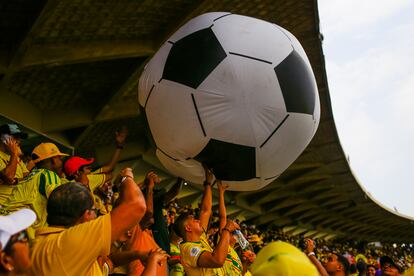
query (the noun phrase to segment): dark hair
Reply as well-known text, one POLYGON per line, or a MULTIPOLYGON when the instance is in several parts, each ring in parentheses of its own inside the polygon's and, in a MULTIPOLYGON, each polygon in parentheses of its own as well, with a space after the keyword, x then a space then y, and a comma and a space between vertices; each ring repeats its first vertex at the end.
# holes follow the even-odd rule
POLYGON ((91 209, 94 203, 90 191, 85 186, 80 183, 72 182, 58 186, 49 196, 47 204, 47 222, 49 225, 60 226, 73 226, 81 217, 85 211, 91 209))
POLYGON ((178 218, 175 221, 173 227, 174 232, 180 237, 186 240, 186 237, 185 224, 188 218, 191 214, 187 212, 180 214, 178 218))
POLYGON ((367 269, 367 265, 363 259, 359 259, 356 264, 356 267, 359 273, 362 274, 360 273, 365 273, 367 269))
POLYGON ((357 264, 352 263, 354 264, 350 264, 350 273, 353 274, 357 273, 358 271, 356 265, 357 264))
POLYGON ((344 268, 344 272, 346 276, 348 276, 350 271, 350 265, 348 260, 343 255, 339 254, 335 254, 337 257, 338 262, 340 262, 344 268))

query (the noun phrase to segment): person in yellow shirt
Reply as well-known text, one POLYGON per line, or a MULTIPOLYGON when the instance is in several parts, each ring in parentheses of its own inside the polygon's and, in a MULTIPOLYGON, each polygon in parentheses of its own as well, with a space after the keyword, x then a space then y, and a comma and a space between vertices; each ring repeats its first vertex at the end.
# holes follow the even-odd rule
POLYGON ((78 181, 79 174, 82 173, 86 175, 88 179, 88 184, 92 194, 95 190, 95 189, 103 185, 107 182, 112 180, 112 173, 120 158, 121 152, 124 147, 125 141, 128 133, 128 129, 126 127, 122 127, 120 130, 115 132, 115 141, 116 147, 111 159, 108 163, 103 166, 93 170, 91 165, 94 161, 94 158, 85 158, 74 156, 70 158, 65 162, 64 166, 64 170, 66 178, 70 181, 74 180, 78 181))
POLYGON ((102 168, 96 169, 98 170, 92 171, 91 165, 94 161, 94 158, 90 158, 86 159, 81 157, 76 156, 72 156, 65 161, 64 168, 64 173, 68 181, 76 181, 81 183, 87 186, 92 193, 99 187, 112 179, 112 175, 109 173, 107 174, 103 172, 102 168))
POLYGON ((146 210, 145 200, 140 189, 133 179, 132 170, 128 168, 121 172, 122 178, 120 186, 120 204, 110 213, 96 218, 96 214, 93 208, 94 202, 90 192, 85 186, 79 183, 69 183, 58 187, 51 193, 47 205, 48 216, 47 221, 50 226, 37 230, 31 256, 32 264, 30 275, 103 275, 102 268, 97 261, 99 257, 107 257, 110 252, 111 243, 118 239, 121 235, 138 223, 144 215, 146 210))
POLYGON ((28 134, 21 131, 16 124, 5 124, 0 127, 0 206, 3 205, 12 192, 14 186, 26 176, 30 172, 20 157, 22 153, 20 147, 21 140, 27 138, 28 134))
POLYGON ((173 229, 170 229, 169 233, 170 243, 170 257, 168 261, 168 264, 170 268, 169 273, 170 276, 184 276, 185 274, 184 268, 181 263, 181 257, 179 245, 182 240, 181 238, 177 236, 173 229))
POLYGON ((29 209, 23 209, 6 216, 0 216, 0 275, 25 275, 31 265, 30 258, 29 245, 25 229, 31 225, 35 221, 36 217, 35 213, 29 209))
POLYGON ((46 207, 47 199, 53 190, 62 184, 58 174, 61 173, 62 167, 62 157, 68 155, 61 152, 54 143, 42 143, 35 147, 32 153, 32 157, 36 165, 32 172, 16 185, 11 194, 4 204, 1 213, 6 214, 24 208, 32 209, 36 214, 37 218, 35 222, 28 230, 29 238, 34 239, 34 230, 40 227, 46 226, 46 207))
POLYGON ((173 228, 177 235, 184 239, 180 245, 181 255, 181 262, 184 268, 186 275, 190 276, 201 275, 226 275, 223 266, 225 262, 228 251, 231 233, 240 228, 236 223, 230 220, 228 221, 222 231, 219 242, 214 250, 208 243, 206 234, 208 225, 212 210, 212 193, 213 175, 211 171, 205 167, 205 171, 206 179, 204 185, 204 191, 202 200, 199 220, 188 213, 184 213, 179 216, 175 222, 173 228))

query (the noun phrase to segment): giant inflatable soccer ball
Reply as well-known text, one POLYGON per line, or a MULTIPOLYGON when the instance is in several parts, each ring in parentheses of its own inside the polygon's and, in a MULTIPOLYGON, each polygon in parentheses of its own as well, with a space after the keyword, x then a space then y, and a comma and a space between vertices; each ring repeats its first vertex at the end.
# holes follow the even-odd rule
POLYGON ((173 174, 196 183, 202 183, 204 179, 203 169, 201 163, 205 163, 210 167, 217 178, 229 184, 231 190, 245 191, 259 189, 274 180, 298 157, 308 144, 316 131, 320 116, 320 109, 317 87, 310 63, 298 40, 290 33, 277 25, 253 18, 227 13, 208 13, 190 20, 166 41, 146 66, 139 80, 139 103, 145 110, 150 130, 157 147, 156 155, 164 166, 173 174))

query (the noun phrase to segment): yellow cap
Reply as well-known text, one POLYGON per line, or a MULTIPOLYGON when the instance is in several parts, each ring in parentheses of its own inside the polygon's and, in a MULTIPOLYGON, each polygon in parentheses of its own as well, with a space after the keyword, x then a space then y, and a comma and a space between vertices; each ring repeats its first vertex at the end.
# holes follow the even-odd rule
POLYGON ((282 241, 277 241, 269 244, 260 250, 254 262, 251 267, 251 269, 253 276, 315 276, 319 275, 317 269, 310 261, 306 255, 297 248, 290 244, 282 241))
POLYGON ((32 154, 35 154, 38 158, 34 160, 32 160, 36 163, 43 160, 57 156, 68 156, 68 154, 62 153, 60 151, 56 145, 52 143, 42 143, 37 146, 36 146, 32 152, 32 154))

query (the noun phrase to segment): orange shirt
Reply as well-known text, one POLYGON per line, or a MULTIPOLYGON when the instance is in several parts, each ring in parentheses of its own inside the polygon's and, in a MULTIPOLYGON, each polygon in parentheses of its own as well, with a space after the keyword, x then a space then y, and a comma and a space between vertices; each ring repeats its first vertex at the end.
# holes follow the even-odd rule
MULTIPOLYGON (((133 233, 131 239, 131 243, 130 250, 137 250, 141 252, 148 252, 153 250, 159 248, 154 239, 150 230, 147 229, 143 231, 139 225, 134 228, 133 233)), ((140 260, 136 260, 129 264, 129 271, 128 276, 136 276, 141 275, 145 268, 140 260)), ((162 262, 162 266, 158 266, 156 276, 168 276, 168 265, 166 260, 162 262)))

